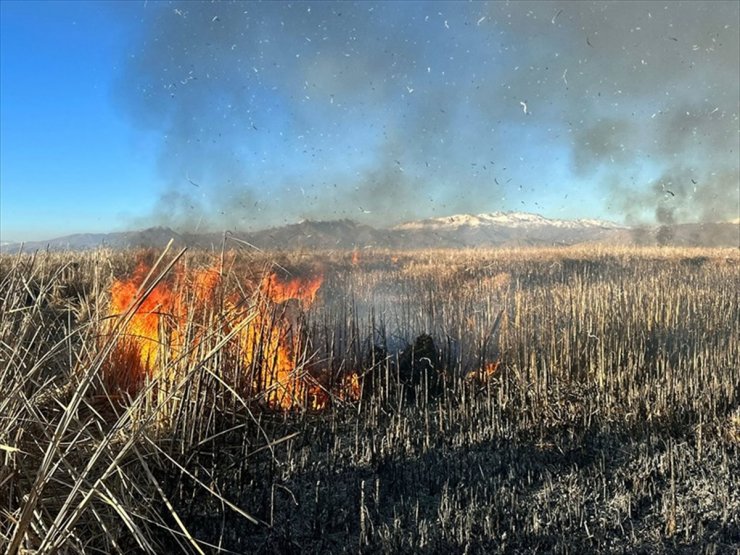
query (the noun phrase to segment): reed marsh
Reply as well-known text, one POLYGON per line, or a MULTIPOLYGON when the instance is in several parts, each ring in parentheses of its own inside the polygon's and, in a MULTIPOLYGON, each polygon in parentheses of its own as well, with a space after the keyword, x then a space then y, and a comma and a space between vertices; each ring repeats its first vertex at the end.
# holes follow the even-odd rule
POLYGON ((451 552, 472 553, 597 552, 736 553, 740 540, 740 315, 738 250, 579 247, 563 249, 320 252, 316 253, 192 252, 135 252, 43 253, 0 257, 0 548, 8 552, 128 553, 451 552), (126 303, 113 310, 114 284, 134 279, 135 290, 126 303), (289 292, 277 295, 266 288, 266 275, 289 292), (146 313, 147 332, 131 331, 146 313), (210 276, 207 286, 197 284, 196 275, 210 276))

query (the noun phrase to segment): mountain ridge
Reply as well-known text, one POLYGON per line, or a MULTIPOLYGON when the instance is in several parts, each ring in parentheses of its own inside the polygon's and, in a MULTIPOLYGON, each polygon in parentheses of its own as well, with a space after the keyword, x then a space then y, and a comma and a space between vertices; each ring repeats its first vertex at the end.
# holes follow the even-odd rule
POLYGON ((228 247, 243 243, 262 249, 347 249, 371 247, 397 249, 547 246, 566 246, 580 244, 599 244, 701 246, 739 246, 740 242, 740 225, 733 223, 702 223, 631 227, 603 220, 589 219, 556 219, 525 212, 492 212, 477 214, 460 214, 409 221, 387 228, 378 228, 349 219, 331 220, 310 220, 254 231, 200 232, 180 232, 160 226, 140 230, 106 233, 79 233, 47 240, 0 245, 0 253, 41 250, 64 251, 81 251, 99 248, 123 249, 142 248, 162 248, 171 240, 176 247, 220 249, 225 240, 228 247))

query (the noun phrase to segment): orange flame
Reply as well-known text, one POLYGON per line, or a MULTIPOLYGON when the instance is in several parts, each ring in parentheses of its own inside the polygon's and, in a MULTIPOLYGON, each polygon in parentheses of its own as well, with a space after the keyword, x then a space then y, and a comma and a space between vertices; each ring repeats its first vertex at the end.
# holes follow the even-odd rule
MULTIPOLYGON (((252 319, 239 331, 236 341, 225 346, 225 361, 235 361, 244 370, 234 374, 235 387, 261 396, 272 409, 289 410, 296 408, 324 409, 330 405, 332 391, 327 372, 314 377, 308 371, 308 345, 303 312, 313 304, 324 279, 322 275, 282 278, 275 273, 269 273, 259 282, 254 312, 241 310, 234 297, 225 297, 223 305, 214 302, 221 283, 221 274, 214 268, 186 271, 178 266, 172 277, 159 283, 141 304, 122 331, 123 335, 104 370, 104 382, 110 391, 137 392, 147 378, 157 378, 170 361, 187 359, 203 339, 203 331, 214 315, 224 324, 226 333, 239 325, 248 314, 252 319), (225 313, 213 313, 220 306, 224 307, 225 313), (246 384, 240 376, 247 376, 246 384)), ((142 262, 129 278, 115 281, 111 287, 111 314, 123 314, 136 300, 137 293, 150 268, 142 262)), ((350 373, 343 376, 336 385, 339 400, 355 401, 360 398, 360 379, 358 373, 350 373)))
POLYGON ((304 406, 310 393, 313 398, 312 405, 323 405, 321 392, 308 387, 302 351, 305 343, 299 312, 291 301, 297 301, 304 310, 311 306, 323 281, 323 275, 307 278, 294 277, 284 280, 274 273, 266 275, 260 285, 261 300, 255 317, 242 334, 242 347, 245 365, 255 373, 256 389, 265 392, 268 404, 275 408, 289 409, 304 406))
MULTIPOLYGON (((124 329, 122 338, 114 354, 116 371, 106 373, 106 385, 132 393, 154 365, 160 342, 160 314, 171 310, 171 293, 166 283, 160 283, 141 304, 124 329)), ((111 310, 113 314, 123 314, 136 300, 139 287, 149 269, 141 262, 137 267, 131 279, 113 282, 111 289, 111 310)))
POLYGON ((466 377, 466 380, 479 386, 483 386, 491 379, 497 376, 499 372, 501 361, 487 362, 482 368, 469 372, 466 377))
POLYGON ((269 273, 262 281, 260 288, 261 292, 269 298, 269 300, 275 303, 282 303, 292 299, 299 300, 307 309, 313 302, 317 292, 323 282, 323 275, 319 275, 313 278, 303 279, 299 277, 294 277, 287 280, 283 280, 274 273, 269 273))
MULTIPOLYGON (((122 337, 112 355, 111 363, 104 374, 104 382, 110 390, 121 390, 133 393, 139 388, 146 377, 153 377, 160 351, 165 347, 176 352, 169 353, 175 356, 192 308, 199 309, 206 306, 220 280, 219 272, 211 270, 197 270, 191 283, 186 283, 183 275, 179 271, 171 281, 161 281, 142 302, 122 331, 122 337), (176 294, 176 290, 186 289, 192 293, 190 300, 186 295, 176 294)), ((150 269, 144 262, 140 262, 130 278, 114 281, 111 287, 111 299, 110 310, 113 315, 123 314, 137 299, 137 293, 150 269)))
POLYGON ((356 372, 352 372, 344 377, 340 390, 340 393, 343 400, 356 401, 360 399, 361 395, 361 389, 360 376, 356 372))

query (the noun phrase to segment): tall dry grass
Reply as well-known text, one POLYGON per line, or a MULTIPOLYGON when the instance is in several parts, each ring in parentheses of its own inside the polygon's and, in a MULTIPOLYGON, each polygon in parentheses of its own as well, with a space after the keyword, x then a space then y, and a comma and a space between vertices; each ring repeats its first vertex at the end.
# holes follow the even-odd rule
MULTIPOLYGON (((362 252, 354 262, 351 253, 300 253, 221 256, 222 286, 242 299, 239 322, 247 326, 258 301, 251 287, 271 264, 298 271, 308 266, 326 272, 318 302, 302 316, 307 340, 295 372, 319 378, 326 389, 335 390, 350 370, 363 376, 363 398, 356 404, 338 394, 324 412, 270 410, 261 391, 244 387, 237 361, 239 324, 223 322, 234 314, 215 301, 188 323, 183 346, 161 345, 155 376, 129 398, 106 387, 101 377, 132 313, 109 314, 110 281, 133 270, 138 255, 107 252, 59 255, 47 253, 0 257, 0 540, 8 552, 164 552, 423 551, 462 550, 494 552, 639 551, 731 552, 733 541, 740 541, 740 495, 734 486, 740 433, 740 311, 737 288, 739 258, 736 250, 575 248, 481 251, 362 252), (425 332, 435 341, 419 380, 403 381, 407 365, 421 364, 412 352, 415 339, 425 332)), ((166 252, 142 287, 142 294, 170 275, 173 264, 193 268, 214 263, 214 255, 166 252)))
MULTIPOLYGON (((115 349, 126 340, 127 325, 140 305, 181 259, 185 251, 175 254, 164 252, 140 287, 138 298, 121 314, 109 314, 107 293, 117 268, 132 262, 103 251, 76 258, 46 254, 3 259, 0 342, 2 349, 0 444, 3 452, 0 498, 3 514, 0 537, 9 554, 21 551, 47 553, 63 548, 84 553, 91 549, 112 552, 136 549, 152 553, 161 552, 163 532, 178 547, 203 553, 204 544, 193 539, 164 492, 156 475, 161 468, 179 468, 171 453, 185 453, 195 444, 202 444, 214 428, 213 418, 223 418, 233 403, 244 400, 220 377, 219 354, 250 319, 248 312, 237 325, 224 332, 217 309, 208 314, 203 321, 186 323, 185 337, 191 339, 178 357, 158 356, 158 367, 138 391, 111 390, 105 377, 107 367, 115 362, 115 349), (192 326, 205 326, 194 343, 192 326)), ((196 476, 191 479, 242 517, 255 523, 259 521, 227 500, 196 476)), ((170 351, 168 344, 162 344, 162 353, 170 351)), ((265 446, 271 448, 273 439, 266 439, 265 446)))

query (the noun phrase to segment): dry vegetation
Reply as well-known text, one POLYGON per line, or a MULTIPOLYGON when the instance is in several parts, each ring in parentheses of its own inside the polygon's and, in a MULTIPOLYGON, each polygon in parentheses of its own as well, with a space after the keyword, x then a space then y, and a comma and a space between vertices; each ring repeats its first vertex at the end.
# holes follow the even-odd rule
POLYGON ((238 553, 343 552, 493 553, 502 552, 626 552, 736 553, 740 538, 740 309, 737 286, 740 261, 737 250, 591 249, 280 254, 165 253, 161 258, 144 253, 39 254, 0 257, 0 551, 86 553, 234 552, 238 553), (271 337, 285 317, 298 341, 291 346, 292 397, 277 397, 280 385, 266 375, 269 356, 244 355, 246 338, 271 337), (268 271, 295 275, 323 273, 323 280, 313 304, 275 303, 267 319, 258 283, 268 271), (159 344, 143 364, 126 350, 130 327, 147 298, 166 286, 179 300, 156 317, 159 344), (132 307, 111 311, 111 284, 132 274, 145 257, 153 269, 132 307), (218 284, 204 301, 189 277, 206 268, 218 273, 218 284), (115 380, 118 373, 138 364, 146 366, 142 379, 115 380), (359 377, 361 394, 349 391, 359 377))

